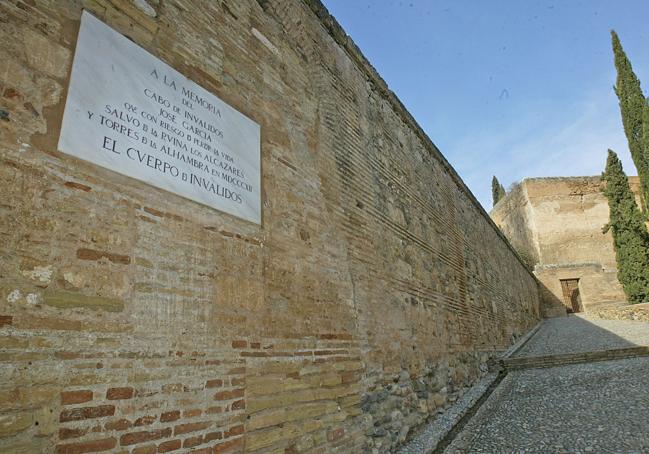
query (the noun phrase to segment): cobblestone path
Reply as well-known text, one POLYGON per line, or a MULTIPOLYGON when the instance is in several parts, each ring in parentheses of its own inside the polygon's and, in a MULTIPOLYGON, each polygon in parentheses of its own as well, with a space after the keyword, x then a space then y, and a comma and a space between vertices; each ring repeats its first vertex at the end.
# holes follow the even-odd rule
MULTIPOLYGON (((649 357, 637 357, 628 359, 511 371, 484 403, 444 452, 453 453, 649 453, 649 357)), ((538 331, 515 356, 538 356, 611 350, 649 344, 649 324, 644 322, 593 319, 580 315, 544 321, 538 331)))
POLYGON ((544 320, 539 330, 514 356, 519 357, 550 355, 608 350, 631 347, 641 345, 649 345, 649 323, 629 320, 606 320, 594 318, 579 314, 570 316, 544 320))

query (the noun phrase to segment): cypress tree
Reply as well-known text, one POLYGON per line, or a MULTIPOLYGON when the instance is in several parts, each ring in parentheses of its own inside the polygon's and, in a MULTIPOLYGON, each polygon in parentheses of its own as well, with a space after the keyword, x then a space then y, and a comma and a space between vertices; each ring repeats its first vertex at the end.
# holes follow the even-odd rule
POLYGON ((602 176, 606 184, 604 192, 608 200, 610 215, 610 221, 604 229, 604 233, 612 229, 615 250, 616 254, 618 279, 622 285, 629 303, 649 302, 649 233, 644 223, 644 217, 637 207, 634 195, 629 186, 628 179, 623 170, 621 162, 615 153, 609 149, 606 169, 602 176))
POLYGON ((643 148, 643 118, 646 101, 641 88, 639 80, 633 71, 631 64, 623 49, 618 36, 615 31, 611 31, 612 43, 615 65, 617 72, 615 91, 618 97, 624 130, 628 141, 629 149, 638 172, 641 185, 641 192, 642 208, 645 212, 649 211, 649 157, 648 159, 649 149, 643 148))
POLYGON ((506 192, 504 188, 500 183, 496 177, 495 174, 492 179, 492 194, 493 206, 495 206, 499 200, 501 200, 506 194, 506 192))
MULTIPOLYGON (((643 110, 643 115, 642 119, 643 125, 642 143, 642 147, 644 154, 644 161, 646 169, 649 174, 649 105, 645 103, 643 110)), ((648 209, 649 208, 649 198, 645 196, 643 199, 648 209)))

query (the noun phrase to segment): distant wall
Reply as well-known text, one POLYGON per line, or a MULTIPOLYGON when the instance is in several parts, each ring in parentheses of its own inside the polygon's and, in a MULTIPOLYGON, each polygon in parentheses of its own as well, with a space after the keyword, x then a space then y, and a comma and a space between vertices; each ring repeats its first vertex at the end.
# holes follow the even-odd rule
POLYGON ((599 263, 556 266, 539 266, 535 269, 535 273, 542 285, 542 291, 547 307, 557 307, 565 304, 560 280, 579 278, 580 297, 586 311, 589 312, 596 309, 600 306, 612 303, 623 303, 625 299, 624 292, 617 278, 616 269, 603 268, 599 263))
POLYGON ((498 202, 491 212, 491 216, 494 221, 501 229, 515 249, 527 264, 532 268, 539 262, 539 255, 538 242, 535 237, 537 233, 533 225, 534 221, 534 214, 528 197, 526 191, 526 185, 522 184, 516 184, 511 189, 506 196, 498 202))
MULTIPOLYGON (((526 178, 492 210, 491 216, 518 250, 537 252, 534 271, 543 285, 545 307, 549 312, 564 302, 560 280, 578 278, 581 297, 586 309, 595 309, 594 305, 625 301, 625 296, 617 277, 617 267, 611 231, 602 234, 602 229, 609 221, 608 201, 602 192, 602 181, 600 177, 562 177, 558 178, 526 178)), ((639 182, 637 177, 629 177, 630 184, 635 193, 639 195, 639 182)))
POLYGON ((12 1, 0 1, 0 110, 0 306, 0 451, 4 453, 79 452, 139 453, 205 449, 210 452, 389 452, 417 426, 446 406, 486 371, 487 361, 534 325, 539 317, 537 283, 457 175, 319 2, 294 0, 201 2, 200 9, 183 0, 154 1, 90 0, 79 2, 12 1), (262 225, 253 224, 61 153, 56 148, 82 6, 261 125, 262 225))
POLYGON ((649 322, 649 303, 641 303, 639 304, 607 306, 603 306, 593 311, 592 314, 597 317, 605 319, 633 320, 649 322))
POLYGON ((537 233, 541 264, 548 265, 595 263, 614 268, 616 264, 611 231, 604 235, 601 228, 608 223, 608 206, 607 199, 601 191, 601 177, 577 177, 573 178, 549 178, 525 180, 526 191, 534 212, 534 227, 537 233))

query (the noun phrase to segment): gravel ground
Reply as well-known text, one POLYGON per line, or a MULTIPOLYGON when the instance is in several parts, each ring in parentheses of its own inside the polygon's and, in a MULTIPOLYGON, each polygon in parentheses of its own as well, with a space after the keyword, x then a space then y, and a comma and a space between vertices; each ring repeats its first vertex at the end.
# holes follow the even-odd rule
POLYGON ((512 372, 506 377, 445 451, 451 453, 649 453, 649 357, 517 371, 512 372))
POLYGON ((649 323, 643 322, 623 320, 604 320, 580 314, 544 320, 538 332, 513 356, 519 357, 553 355, 571 353, 579 353, 632 347, 640 345, 649 345, 649 323))
POLYGON ((421 431, 410 441, 399 449, 398 454, 419 454, 430 452, 444 437, 453 427, 480 398, 482 395, 497 378, 497 373, 490 373, 482 379, 460 398, 455 405, 445 411, 436 418, 421 431))

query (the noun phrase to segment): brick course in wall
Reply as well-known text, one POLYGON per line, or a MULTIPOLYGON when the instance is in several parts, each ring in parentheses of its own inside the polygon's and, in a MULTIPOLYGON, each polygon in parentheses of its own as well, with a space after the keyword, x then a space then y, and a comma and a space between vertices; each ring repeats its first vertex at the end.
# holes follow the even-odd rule
POLYGON ((0 453, 170 452, 249 453, 389 452, 430 416, 444 408, 485 372, 488 361, 536 323, 538 316, 538 285, 458 176, 322 6, 313 0, 235 1, 11 0, 0 2, 0 218, 0 453), (56 147, 82 7, 261 125, 263 225, 252 224, 58 152, 56 147))

